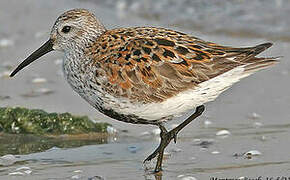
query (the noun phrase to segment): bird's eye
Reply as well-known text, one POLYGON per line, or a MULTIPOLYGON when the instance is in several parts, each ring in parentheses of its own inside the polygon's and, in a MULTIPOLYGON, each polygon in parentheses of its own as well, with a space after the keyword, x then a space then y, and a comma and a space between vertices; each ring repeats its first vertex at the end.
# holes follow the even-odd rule
POLYGON ((64 26, 61 31, 64 33, 66 33, 70 32, 71 28, 71 26, 64 26))

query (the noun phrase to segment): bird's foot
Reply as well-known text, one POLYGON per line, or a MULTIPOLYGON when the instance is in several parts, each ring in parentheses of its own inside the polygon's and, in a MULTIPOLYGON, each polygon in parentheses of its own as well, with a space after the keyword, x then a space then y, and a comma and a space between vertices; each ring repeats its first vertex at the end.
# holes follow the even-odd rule
POLYGON ((161 133, 160 132, 161 141, 159 145, 154 152, 147 157, 144 161, 143 163, 150 161, 158 155, 157 163, 154 172, 156 173, 162 171, 162 162, 163 158, 164 150, 168 145, 171 141, 173 139, 176 144, 177 136, 177 134, 187 125, 196 118, 200 116, 203 112, 205 109, 206 108, 202 105, 197 107, 195 113, 193 114, 185 120, 185 121, 175 128, 168 132, 164 126, 160 125, 159 126, 161 133))
POLYGON ((145 163, 152 160, 153 159, 159 154, 160 146, 161 145, 159 145, 154 152, 147 157, 143 162, 144 163, 145 163))
POLYGON ((168 140, 169 133, 166 129, 166 128, 161 125, 159 125, 160 131, 161 129, 160 135, 161 141, 159 145, 152 154, 151 154, 142 162, 144 163, 148 161, 150 161, 156 157, 156 156, 161 153, 162 147, 166 146, 165 147, 169 144, 170 140, 169 141, 167 145, 165 145, 168 140))

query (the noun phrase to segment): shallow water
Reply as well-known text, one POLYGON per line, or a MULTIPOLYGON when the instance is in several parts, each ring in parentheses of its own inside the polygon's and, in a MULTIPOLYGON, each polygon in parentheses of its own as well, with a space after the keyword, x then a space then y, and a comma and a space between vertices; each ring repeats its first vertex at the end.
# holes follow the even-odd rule
MULTIPOLYGON (((168 27, 189 33, 204 39, 227 45, 240 46, 249 46, 268 41, 272 41, 275 45, 264 53, 265 56, 283 56, 281 63, 270 69, 263 71, 243 80, 221 95, 216 101, 206 104, 206 112, 197 120, 193 122, 180 133, 176 144, 172 144, 166 149, 167 155, 164 164, 163 180, 178 179, 182 180, 191 179, 205 180, 211 177, 228 178, 247 177, 251 178, 264 177, 290 177, 289 133, 290 127, 289 118, 290 87, 289 80, 290 66, 288 57, 290 45, 287 39, 289 35, 289 2, 281 0, 253 1, 248 0, 234 1, 176 1, 164 0, 153 3, 154 1, 101 1, 85 0, 61 1, 1 0, 0 8, 0 106, 23 106, 33 108, 40 108, 52 112, 68 112, 84 115, 88 115, 97 121, 105 121, 111 123, 118 131, 117 135, 100 139, 51 140, 18 136, 10 137, 0 135, 0 152, 1 156, 10 154, 14 155, 0 158, 0 163, 7 162, 6 166, 0 166, 0 179, 125 179, 161 179, 145 171, 142 162, 154 149, 159 143, 158 137, 152 133, 156 127, 140 125, 132 125, 115 121, 104 116, 93 109, 76 94, 70 88, 63 79, 61 72, 61 53, 52 53, 43 57, 11 79, 6 76, 21 60, 47 40, 50 29, 57 16, 65 10, 77 7, 89 8, 97 15, 108 28, 150 25, 168 27), (257 154, 252 156, 246 156, 247 152, 257 154), (229 131, 228 135, 215 135, 229 131)), ((171 123, 180 123, 180 119, 171 123)), ((148 167, 153 167, 152 162, 148 167)))

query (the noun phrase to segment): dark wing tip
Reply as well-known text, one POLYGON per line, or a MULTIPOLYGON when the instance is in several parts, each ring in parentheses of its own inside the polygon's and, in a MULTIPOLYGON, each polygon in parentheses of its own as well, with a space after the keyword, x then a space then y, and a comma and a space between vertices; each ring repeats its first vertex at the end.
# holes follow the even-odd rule
POLYGON ((255 53, 253 54, 257 54, 256 55, 264 51, 273 45, 273 43, 267 42, 269 43, 264 43, 256 46, 254 47, 254 51, 255 53))
POLYGON ((268 43, 262 43, 264 44, 257 45, 257 47, 262 46, 260 47, 265 47, 266 49, 272 46, 274 44, 270 42, 266 42, 268 43))

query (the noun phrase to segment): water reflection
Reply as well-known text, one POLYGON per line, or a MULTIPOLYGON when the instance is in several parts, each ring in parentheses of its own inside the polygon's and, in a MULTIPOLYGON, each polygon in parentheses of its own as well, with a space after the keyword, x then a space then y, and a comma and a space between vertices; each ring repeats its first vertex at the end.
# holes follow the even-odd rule
POLYGON ((144 172, 146 173, 144 177, 145 180, 162 180, 162 172, 155 174, 152 172, 147 173, 149 172, 144 172))
POLYGON ((8 154, 15 154, 13 155, 22 154, 28 154, 37 152, 41 152, 45 151, 54 147, 63 148, 69 148, 78 147, 86 145, 105 144, 109 141, 107 136, 98 134, 93 135, 89 136, 88 135, 84 137, 80 135, 78 136, 56 137, 49 137, 29 135, 20 134, 22 135, 8 134, 0 134, 0 156, 2 156, 8 154))

